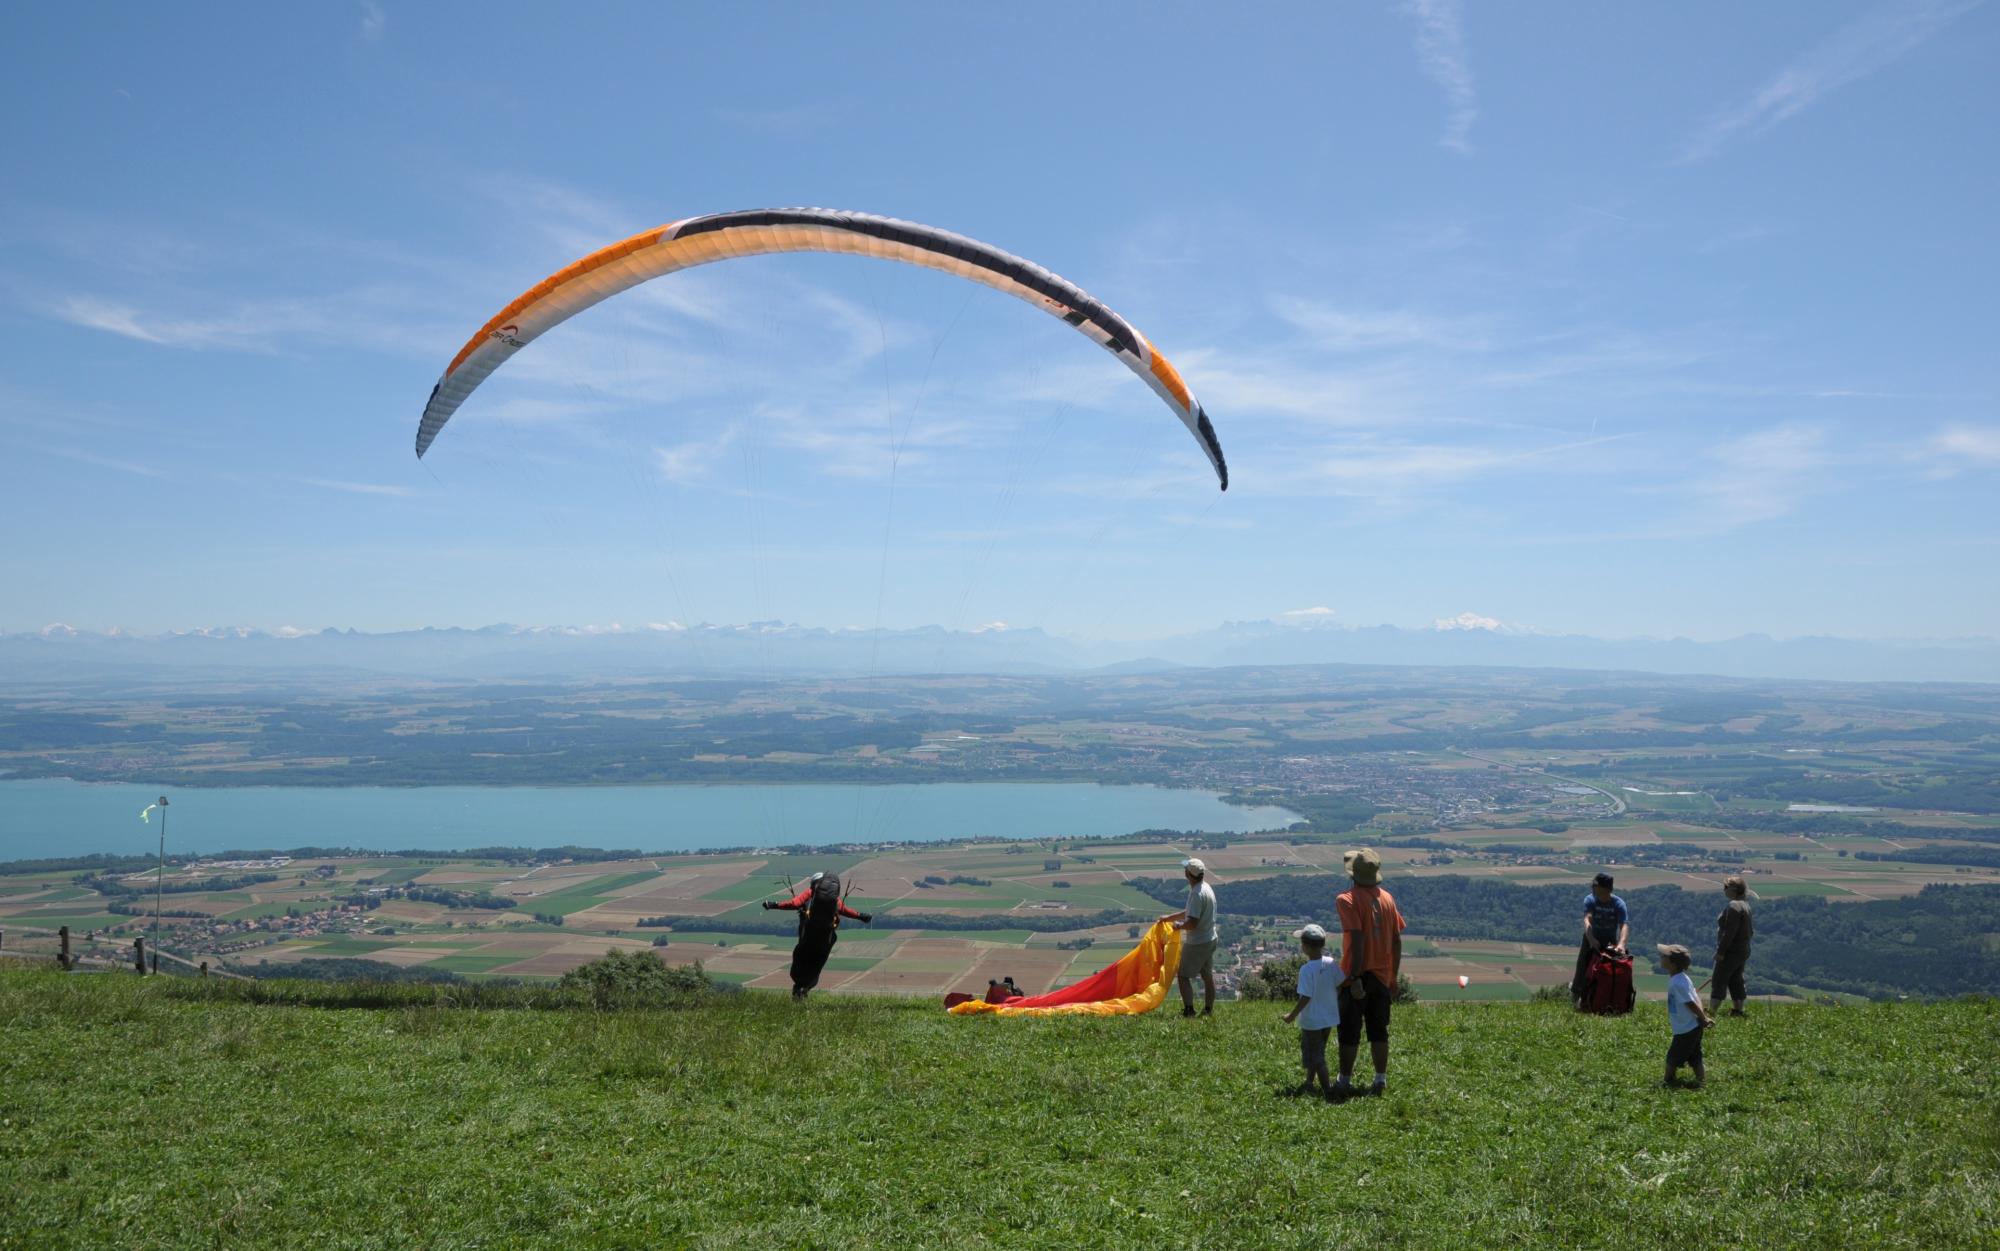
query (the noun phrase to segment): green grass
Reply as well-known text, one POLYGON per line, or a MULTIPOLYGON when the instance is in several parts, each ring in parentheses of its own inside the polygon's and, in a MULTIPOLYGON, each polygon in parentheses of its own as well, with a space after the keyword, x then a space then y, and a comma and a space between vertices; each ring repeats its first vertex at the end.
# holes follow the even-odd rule
POLYGON ((359 938, 335 938, 317 942, 304 953, 308 955, 334 957, 362 957, 398 945, 393 939, 374 940, 359 938))
POLYGON ((1852 892, 1830 883, 1811 881, 1777 881, 1759 877, 1754 888, 1760 897, 1798 896, 1820 896, 1829 897, 1853 894, 1852 892))
POLYGON ((506 965, 518 962, 525 957, 518 954, 463 954, 446 956, 424 963, 420 968, 467 974, 487 973, 506 965))
MULTIPOLYGON (((793 940, 792 935, 762 934, 750 934, 710 931, 648 928, 618 931, 626 937, 648 941, 657 936, 666 936, 671 943, 710 944, 719 943, 734 946, 754 943, 768 945, 782 943, 789 945, 793 940)), ((699 925, 699 918, 690 918, 688 923, 699 925)))
POLYGON ((1516 981, 1496 977, 1486 980, 1474 979, 1469 986, 1462 988, 1454 984, 1426 984, 1416 987, 1421 1001, 1444 1002, 1481 1002, 1528 999, 1533 993, 1530 987, 1516 981))
POLYGON ((232 911, 221 915, 220 919, 235 921, 285 915, 290 908, 297 907, 306 910, 301 904, 280 901, 258 904, 232 911))
MULTIPOLYGON (((945 937, 967 941, 998 943, 1013 946, 1025 946, 1036 933, 1032 931, 1014 929, 955 929, 947 931, 914 931, 921 936, 932 937, 945 937)), ((881 919, 882 914, 877 913, 878 921, 873 929, 891 931, 896 928, 892 920, 881 919)), ((1040 936, 1049 944, 1074 935, 1063 932, 1053 932, 1040 936)), ((865 928, 858 933, 866 933, 869 929, 865 928)))
POLYGON ((517 907, 524 912, 565 915, 595 906, 613 897, 613 892, 624 887, 651 880, 659 875, 653 871, 637 871, 623 874, 609 875, 544 895, 522 899, 517 907))
POLYGON ((0 930, 10 925, 25 926, 54 931, 67 924, 74 932, 96 929, 103 929, 122 924, 146 924, 149 919, 100 911, 67 913, 25 913, 0 919, 0 930))
POLYGON ((427 864, 409 864, 375 870, 364 867, 359 876, 367 878, 375 885, 389 885, 405 883, 423 875, 435 866, 427 864))
POLYGON ((880 959, 865 957, 850 957, 832 956, 827 959, 825 967, 830 971, 866 971, 881 963, 880 959))
POLYGON ((682 1010, 612 1013, 569 1010, 270 1007, 164 979, 0 970, 0 1247, 1162 1247, 1246 1248, 1568 1246, 1970 1246, 2000 1238, 2000 1003, 1758 1007, 1711 1036, 1707 1090, 1663 1092, 1656 1085, 1668 1030, 1657 1004, 1622 1018, 1584 1018, 1553 1004, 1426 1005, 1397 1013, 1391 1094, 1335 1107, 1282 1094, 1295 1079, 1296 1038, 1275 1004, 1223 1003, 1214 1021, 1186 1022, 1167 1012, 1139 1018, 1016 1020, 951 1018, 929 1003, 746 992, 682 1010))

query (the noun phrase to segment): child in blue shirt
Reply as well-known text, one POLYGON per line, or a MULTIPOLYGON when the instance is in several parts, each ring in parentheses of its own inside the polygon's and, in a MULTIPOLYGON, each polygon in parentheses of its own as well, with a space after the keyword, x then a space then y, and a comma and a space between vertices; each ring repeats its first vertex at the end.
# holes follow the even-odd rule
POLYGON ((1662 945, 1658 949, 1663 965, 1671 975, 1667 993, 1667 1004, 1673 1036, 1666 1056, 1663 1086, 1670 1088, 1677 1086, 1679 1069, 1685 1064, 1692 1068, 1693 1086, 1698 1087, 1705 1081, 1702 1041, 1704 1029, 1713 1023, 1687 972, 1692 958, 1687 948, 1677 945, 1662 945))
POLYGON ((1306 1075, 1300 1093, 1320 1095, 1332 1099, 1334 1092, 1325 1054, 1329 1035, 1339 1025, 1341 1009, 1339 989, 1342 978, 1338 959, 1326 953, 1326 930, 1314 922, 1295 932, 1305 959, 1298 974, 1296 1004, 1283 1019, 1288 1024, 1296 1022, 1300 1030, 1301 1061, 1306 1075))

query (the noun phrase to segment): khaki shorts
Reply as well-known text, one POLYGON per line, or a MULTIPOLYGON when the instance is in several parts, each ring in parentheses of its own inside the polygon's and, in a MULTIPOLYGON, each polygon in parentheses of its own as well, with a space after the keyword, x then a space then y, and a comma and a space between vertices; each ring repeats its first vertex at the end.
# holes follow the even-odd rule
POLYGON ((1183 978, 1213 973, 1216 950, 1219 944, 1216 940, 1201 944, 1189 944, 1183 946, 1178 976, 1183 978))

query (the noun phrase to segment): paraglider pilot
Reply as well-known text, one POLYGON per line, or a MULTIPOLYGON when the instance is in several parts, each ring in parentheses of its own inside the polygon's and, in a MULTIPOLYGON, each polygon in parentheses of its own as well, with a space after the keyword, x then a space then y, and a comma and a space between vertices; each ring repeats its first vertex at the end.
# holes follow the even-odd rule
POLYGON ((803 1000, 816 985, 837 938, 838 923, 844 917, 859 920, 865 924, 872 923, 872 915, 850 909, 841 897, 840 881, 836 874, 815 872, 803 890, 786 901, 763 901, 763 909, 796 911, 799 915, 799 931, 791 962, 794 1000, 803 1000))

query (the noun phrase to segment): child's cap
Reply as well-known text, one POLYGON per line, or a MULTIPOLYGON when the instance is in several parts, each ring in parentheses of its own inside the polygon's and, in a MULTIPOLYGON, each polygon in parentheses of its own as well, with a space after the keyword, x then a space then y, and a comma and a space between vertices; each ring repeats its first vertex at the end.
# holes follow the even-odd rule
POLYGON ((1327 937, 1327 931, 1317 923, 1309 923, 1303 927, 1293 932, 1293 937, 1316 943, 1324 943, 1327 937))
POLYGON ((1676 944, 1662 944, 1655 949, 1662 962, 1685 964, 1691 963, 1691 955, 1687 947, 1676 944))

